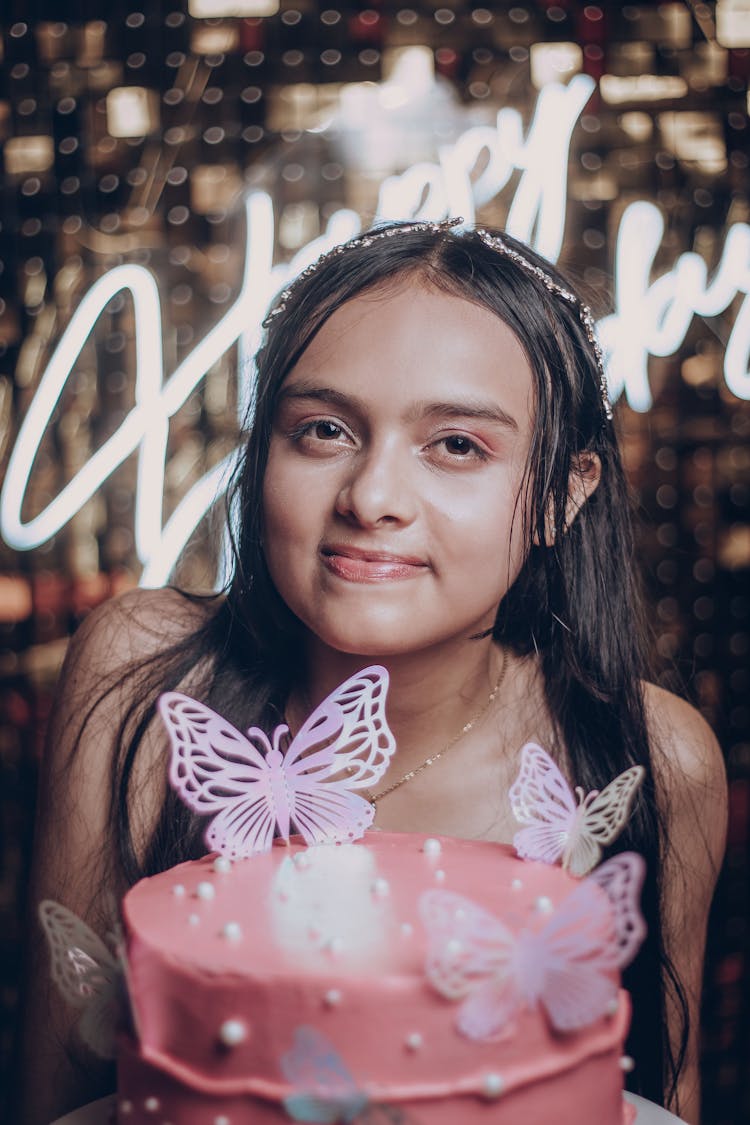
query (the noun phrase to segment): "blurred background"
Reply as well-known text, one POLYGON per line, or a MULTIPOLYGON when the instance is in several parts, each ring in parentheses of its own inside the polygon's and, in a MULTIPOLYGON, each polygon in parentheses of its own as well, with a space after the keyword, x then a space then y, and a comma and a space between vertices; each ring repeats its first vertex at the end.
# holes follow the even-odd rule
POLYGON ((750 226, 748 79, 750 75, 750 5, 743 1, 595 4, 568 0, 112 0, 107 4, 4 0, 0 76, 0 870, 0 1042, 6 1059, 14 1022, 36 777, 52 692, 69 635, 88 610, 119 590, 174 578, 201 590, 221 581, 223 570, 211 507, 236 448, 239 419, 252 397, 253 360, 263 308, 292 272, 377 218, 441 218, 448 214, 507 227, 567 269, 586 293, 600 322, 630 478, 642 518, 638 544, 648 587, 662 683, 685 693, 712 723, 726 753, 731 789, 731 839, 711 922, 704 1009, 704 1080, 706 1125, 737 1125, 750 1119, 750 972, 746 971, 750 909, 750 586, 750 226))

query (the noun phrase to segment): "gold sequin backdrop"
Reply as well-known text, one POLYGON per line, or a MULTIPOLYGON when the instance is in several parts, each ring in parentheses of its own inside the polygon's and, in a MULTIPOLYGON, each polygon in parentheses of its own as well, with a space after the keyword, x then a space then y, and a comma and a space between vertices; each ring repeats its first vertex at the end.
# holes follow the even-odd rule
POLYGON ((535 234, 579 278, 599 317, 618 313, 616 383, 630 477, 641 507, 640 555, 646 572, 665 684, 679 682, 715 728, 727 755, 731 789, 730 843, 711 926, 704 1010, 706 1125, 736 1125, 750 1118, 750 974, 748 970, 750 775, 749 649, 750 487, 749 333, 743 306, 748 280, 750 15, 739 2, 590 4, 575 0, 345 0, 111 0, 109 4, 5 0, 0 90, 0 469, 7 475, 0 564, 0 1038, 6 1058, 15 1017, 35 779, 49 701, 69 633, 93 605, 139 580, 146 559, 155 581, 168 569, 170 550, 153 548, 170 516, 174 543, 188 537, 178 572, 186 583, 210 583, 216 568, 211 516, 199 521, 201 495, 234 449, 238 411, 247 395, 253 340, 238 348, 233 317, 246 267, 257 293, 270 265, 302 260, 311 241, 371 220, 379 208, 404 218, 421 206, 475 206, 480 219, 524 231, 524 206, 545 214, 535 234), (150 434, 150 479, 140 480, 135 450, 145 448, 135 403, 153 394, 152 413, 160 410, 156 379, 182 372, 164 447, 150 434), (59 396, 52 386, 51 361, 71 323, 81 331, 61 358, 59 396), (725 289, 707 294, 695 280, 693 252, 725 289), (676 285, 690 310, 675 327, 676 285), (91 457, 105 445, 114 455, 101 471, 91 457), (215 346, 207 358, 195 350, 214 331, 215 346), (93 290, 98 304, 86 321, 80 314, 93 290), (53 507, 71 481, 68 511, 53 507), (135 384, 139 359, 153 381, 135 384), (105 293, 114 275, 131 287, 105 293), (671 305, 653 284, 673 285, 671 305), (247 219, 246 197, 262 208, 247 219))

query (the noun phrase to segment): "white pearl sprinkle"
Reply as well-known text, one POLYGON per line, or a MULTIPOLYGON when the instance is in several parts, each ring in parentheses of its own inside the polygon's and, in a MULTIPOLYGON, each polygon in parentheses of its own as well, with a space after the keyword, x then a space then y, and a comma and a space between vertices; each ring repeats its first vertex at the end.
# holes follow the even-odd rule
POLYGON ((384 878, 378 877, 373 882, 371 886, 371 891, 374 896, 379 898, 383 898, 389 896, 390 889, 388 881, 384 878))
POLYGON ((118 1107, 120 1115, 128 1115, 132 1114, 133 1110, 133 1104, 129 1099, 125 1099, 120 1102, 118 1107))
POLYGON ((425 855, 429 857, 435 857, 440 855, 442 851, 442 846, 440 841, 435 838, 427 838, 423 844, 422 850, 425 855))
POLYGON ((152 1096, 144 1100, 144 1109, 150 1113, 154 1113, 158 1111, 160 1107, 160 1102, 158 1098, 152 1096))
POLYGON ((619 1006, 619 1002, 617 998, 614 998, 608 1002, 606 1010, 606 1014, 611 1017, 617 1014, 619 1006))
POLYGON ((619 1063, 621 1070, 626 1073, 632 1072, 635 1066, 634 1058, 625 1055, 620 1058, 619 1063))
POLYGON ((209 901, 213 899, 215 895, 215 887, 209 882, 203 881, 198 884, 196 888, 196 895, 200 900, 209 901))
POLYGON ((239 941, 242 937, 242 929, 239 923, 235 921, 229 921, 222 927, 222 936, 231 941, 239 941))
POLYGON ((486 1098, 497 1098, 503 1092, 505 1083, 501 1075, 494 1073, 490 1073, 484 1076, 482 1088, 486 1098))
POLYGON ((341 1003, 342 995, 339 989, 332 988, 327 991, 324 996, 324 1002, 327 1007, 332 1008, 336 1007, 341 1003))
POLYGON ((213 1125, 230 1125, 230 1118, 225 1115, 220 1115, 214 1118, 213 1125))
POLYGON ((449 940, 446 944, 445 948, 447 956, 459 956, 463 951, 463 946, 460 940, 454 938, 449 940))
POLYGON ((188 921, 189 925, 194 926, 199 925, 200 921, 200 916, 192 912, 188 917, 188 921))
POLYGON ((412 1032, 407 1037, 405 1041, 406 1048, 412 1051, 419 1051, 423 1045, 423 1036, 418 1032, 412 1032))
POLYGON ((401 932, 403 936, 408 937, 413 934, 413 926, 410 922, 405 922, 401 924, 401 932))
POLYGON ((514 878, 511 883, 511 890, 521 890, 523 887, 523 881, 519 878, 514 878))
POLYGON ((219 1038, 222 1044, 228 1047, 235 1047, 246 1040, 248 1033, 247 1025, 241 1020, 232 1018, 227 1020, 222 1023, 219 1029, 219 1038))
POLYGON ((435 881, 441 883, 445 881, 445 871, 442 869, 436 869, 434 875, 435 881))
POLYGON ((538 912, 544 914, 548 914, 553 912, 554 908, 552 901, 548 896, 542 895, 537 898, 535 902, 535 907, 538 912))
POLYGON ((323 947, 330 955, 335 956, 339 954, 343 951, 344 945, 343 939, 340 937, 332 937, 325 942, 323 947))
POLYGON ((186 890, 184 884, 175 884, 172 888, 172 894, 176 897, 184 897, 186 890))
POLYGON ((232 869, 232 862, 227 856, 219 855, 213 860, 213 870, 218 873, 224 874, 229 873, 232 869))

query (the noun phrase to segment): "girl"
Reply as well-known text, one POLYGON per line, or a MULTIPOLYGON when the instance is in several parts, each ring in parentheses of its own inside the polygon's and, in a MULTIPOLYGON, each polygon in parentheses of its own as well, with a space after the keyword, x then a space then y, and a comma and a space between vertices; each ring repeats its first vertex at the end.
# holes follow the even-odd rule
MULTIPOLYGON (((376 827, 510 842, 516 828, 507 799, 522 744, 532 738, 551 752, 574 783, 598 790, 634 762, 646 767, 646 782, 617 848, 642 852, 649 867, 643 902, 650 937, 625 979, 634 999, 632 1088, 656 1101, 669 1100, 690 1123, 698 1121, 698 1011, 706 918, 724 841, 726 798, 719 748, 699 716, 686 704, 648 683, 625 486, 591 315, 552 267, 505 234, 454 231, 452 223, 412 223, 380 228, 328 254, 303 273, 272 310, 260 355, 254 416, 232 492, 235 571, 225 595, 198 599, 173 589, 134 592, 92 614, 73 642, 64 668, 42 781, 32 899, 58 898, 102 934, 114 923, 114 902, 136 879, 202 853, 202 827, 166 786, 167 739, 153 709, 159 692, 179 687, 243 728, 288 722, 293 732, 322 697, 364 664, 383 663, 390 669, 389 718, 399 749, 375 799, 376 827)), ((26 1121, 40 1122, 111 1089, 112 1077, 78 1050, 69 1015, 46 992, 46 960, 37 951, 28 1003, 26 1121)))

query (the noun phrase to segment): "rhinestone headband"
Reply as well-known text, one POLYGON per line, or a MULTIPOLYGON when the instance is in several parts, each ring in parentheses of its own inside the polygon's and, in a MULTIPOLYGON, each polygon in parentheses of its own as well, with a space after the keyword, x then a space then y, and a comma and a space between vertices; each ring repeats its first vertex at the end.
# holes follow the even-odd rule
POLYGON ((597 335, 592 310, 572 292, 559 284, 543 269, 528 259, 520 252, 506 243, 501 236, 491 234, 483 228, 477 228, 476 233, 485 245, 511 260, 526 272, 539 280, 551 292, 572 306, 576 310, 585 333, 592 346, 596 359, 599 376, 599 386, 603 409, 608 420, 612 420, 613 412, 609 397, 602 350, 597 335))
POLYGON ((279 292, 279 301, 268 314, 263 322, 263 327, 267 327, 273 319, 285 311, 288 302, 298 284, 314 273, 325 263, 335 257, 361 247, 369 247, 375 242, 391 238, 401 234, 419 232, 428 232, 435 234, 447 231, 464 222, 461 216, 436 222, 424 221, 391 226, 380 232, 370 232, 338 245, 325 252, 298 274, 291 286, 279 292))
MULTIPOLYGON (((510 246, 500 236, 491 234, 483 228, 476 228, 476 234, 486 246, 507 258, 538 280, 551 292, 569 304, 576 310, 586 336, 593 348, 599 374, 599 387, 603 409, 607 419, 611 420, 613 413, 609 398, 602 350, 596 332, 592 310, 572 292, 559 284, 543 269, 524 256, 521 252, 510 246)), ((288 302, 298 285, 331 259, 361 247, 366 248, 378 241, 392 238, 398 235, 417 232, 442 233, 462 224, 464 219, 457 217, 436 222, 424 221, 391 226, 381 232, 370 232, 338 245, 320 255, 317 259, 300 272, 290 286, 280 292, 277 303, 262 322, 265 327, 286 310, 288 302)))

